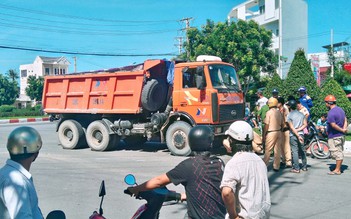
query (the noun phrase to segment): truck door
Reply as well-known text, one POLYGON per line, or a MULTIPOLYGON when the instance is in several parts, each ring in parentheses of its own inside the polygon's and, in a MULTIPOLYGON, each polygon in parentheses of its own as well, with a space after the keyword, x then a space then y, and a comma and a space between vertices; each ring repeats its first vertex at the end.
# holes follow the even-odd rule
POLYGON ((179 98, 179 102, 178 111, 182 111, 187 113, 193 117, 196 123, 210 123, 212 118, 211 105, 210 97, 211 97, 206 88, 206 83, 204 71, 204 67, 186 67, 182 69, 181 85, 181 89, 179 93, 178 92, 179 98), (199 88, 199 75, 202 75, 203 80, 203 84, 199 88))

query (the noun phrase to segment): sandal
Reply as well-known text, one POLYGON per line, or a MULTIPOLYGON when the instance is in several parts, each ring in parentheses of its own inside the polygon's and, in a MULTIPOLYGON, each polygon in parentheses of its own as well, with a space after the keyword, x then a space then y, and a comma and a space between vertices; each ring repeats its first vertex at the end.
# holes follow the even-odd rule
POLYGON ((336 172, 332 171, 327 173, 329 175, 341 175, 341 172, 336 172))

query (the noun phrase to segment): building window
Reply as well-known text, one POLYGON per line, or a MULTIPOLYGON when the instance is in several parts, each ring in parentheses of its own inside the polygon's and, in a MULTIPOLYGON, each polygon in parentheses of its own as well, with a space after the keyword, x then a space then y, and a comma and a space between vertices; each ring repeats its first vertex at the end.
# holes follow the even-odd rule
POLYGON ((27 70, 21 70, 21 77, 27 77, 27 70))
POLYGON ((66 72, 64 68, 63 70, 63 74, 66 74, 66 72))
POLYGON ((260 14, 264 14, 265 12, 265 5, 261 5, 263 6, 259 6, 259 8, 260 14))
POLYGON ((57 75, 58 73, 58 69, 56 67, 54 70, 54 74, 57 75))
POLYGON ((49 68, 45 68, 45 75, 49 75, 50 73, 50 69, 49 68))
POLYGON ((276 36, 279 37, 279 29, 276 29, 276 36))
POLYGON ((63 73, 62 69, 60 69, 60 75, 64 74, 63 73))

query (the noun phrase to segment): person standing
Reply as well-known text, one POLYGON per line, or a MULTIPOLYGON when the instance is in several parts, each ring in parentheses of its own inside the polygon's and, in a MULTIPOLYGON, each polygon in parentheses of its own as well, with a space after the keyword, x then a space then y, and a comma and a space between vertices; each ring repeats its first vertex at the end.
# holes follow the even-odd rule
POLYGON ((279 90, 276 88, 275 87, 272 91, 272 97, 276 98, 277 100, 280 96, 279 95, 279 90))
POLYGON ((269 109, 266 114, 264 121, 264 127, 262 135, 262 140, 265 145, 265 151, 263 160, 268 167, 271 153, 273 149, 274 151, 273 171, 279 171, 280 166, 281 142, 281 135, 284 125, 284 119, 281 113, 277 110, 278 100, 272 97, 267 102, 269 109))
POLYGON ((186 199, 183 194, 182 200, 187 200, 187 218, 196 219, 200 219, 204 218, 211 219, 224 219, 226 211, 221 195, 220 184, 223 174, 224 164, 222 160, 217 157, 210 156, 210 151, 214 138, 214 134, 209 126, 199 125, 191 129, 188 136, 189 141, 189 145, 195 156, 187 159, 178 164, 176 167, 164 174, 153 178, 148 181, 134 187, 129 187, 128 190, 135 195, 142 191, 147 191, 162 187, 171 183, 176 185, 181 184, 185 187, 185 192, 186 199))
POLYGON ((326 106, 329 110, 327 117, 327 123, 328 143, 330 147, 331 157, 336 160, 336 165, 334 170, 328 173, 330 175, 341 175, 341 168, 343 161, 344 156, 343 151, 345 140, 345 135, 347 132, 347 119, 344 110, 336 105, 336 99, 334 95, 329 95, 324 98, 326 106))
POLYGON ((29 171, 32 164, 36 159, 42 146, 42 142, 40 134, 34 129, 30 127, 23 126, 15 129, 9 135, 7 143, 7 149, 10 155, 10 159, 7 160, 5 165, 0 170, 0 219, 42 219, 43 217, 42 213, 38 205, 38 199, 32 176, 29 171))
POLYGON ((282 139, 281 147, 282 161, 284 166, 287 167, 292 167, 291 155, 290 140, 289 134, 290 134, 289 130, 289 126, 287 120, 287 116, 289 112, 289 110, 285 104, 284 99, 283 97, 279 97, 278 100, 278 105, 277 107, 284 119, 284 125, 282 130, 282 134, 281 141, 282 139))
POLYGON ((307 159, 306 154, 303 147, 304 140, 303 135, 303 130, 307 125, 307 120, 303 114, 301 112, 297 111, 297 105, 295 100, 289 100, 287 105, 290 107, 290 112, 287 117, 287 121, 289 125, 290 133, 290 145, 292 153, 292 168, 291 172, 296 173, 300 173, 299 156, 301 156, 302 162, 302 166, 301 170, 306 171, 307 171, 307 159))
POLYGON ((247 123, 243 121, 235 121, 225 133, 228 137, 230 144, 234 151, 237 151, 228 162, 225 168, 222 180, 220 187, 222 191, 222 197, 227 210, 226 218, 232 219, 239 218, 261 218, 259 219, 269 218, 271 205, 270 196, 269 184, 267 176, 267 167, 259 156, 252 152, 253 131, 251 126, 247 123))
POLYGON ((265 104, 266 106, 266 104, 268 100, 267 98, 263 96, 263 92, 262 90, 258 90, 256 94, 257 94, 258 98, 257 103, 256 101, 257 111, 259 111, 265 104))
POLYGON ((307 93, 306 94, 307 90, 305 86, 300 86, 298 90, 300 98, 299 96, 299 100, 300 102, 308 111, 309 112, 310 112, 310 108, 313 107, 313 103, 311 98, 307 93))

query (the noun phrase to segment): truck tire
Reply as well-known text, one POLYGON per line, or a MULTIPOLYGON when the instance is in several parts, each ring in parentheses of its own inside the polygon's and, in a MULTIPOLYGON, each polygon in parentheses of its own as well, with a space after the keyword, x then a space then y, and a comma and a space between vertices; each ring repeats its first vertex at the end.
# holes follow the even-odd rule
POLYGON ((171 124, 167 130, 166 135, 166 140, 167 146, 170 151, 173 155, 181 156, 185 156, 190 155, 191 151, 188 140, 188 134, 192 126, 189 124, 183 121, 176 121, 175 123, 171 124))
POLYGON ((83 129, 81 125, 81 124, 74 120, 64 120, 60 125, 58 131, 58 135, 59 141, 63 148, 66 149, 75 149, 81 147, 85 142, 85 138, 83 129))
POLYGON ((164 80, 160 79, 152 79, 148 81, 147 82, 143 88, 142 92, 141 101, 143 108, 149 111, 153 112, 158 110, 164 105, 167 95, 167 85, 164 80))
POLYGON ((118 145, 120 138, 116 135, 110 135, 108 129, 105 125, 103 121, 99 120, 98 120, 89 124, 89 125, 86 132, 86 138, 88 146, 94 151, 105 151, 114 149, 118 145))

